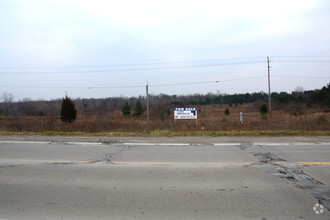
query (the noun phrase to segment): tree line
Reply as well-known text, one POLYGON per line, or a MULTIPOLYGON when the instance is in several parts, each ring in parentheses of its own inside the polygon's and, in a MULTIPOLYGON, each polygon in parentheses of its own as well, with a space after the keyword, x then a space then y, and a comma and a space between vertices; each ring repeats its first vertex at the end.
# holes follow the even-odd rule
MULTIPOLYGON (((159 116, 160 120, 164 119, 165 115, 170 113, 169 110, 174 107, 180 107, 206 105, 218 104, 227 105, 236 105, 249 103, 253 103, 257 101, 264 102, 268 102, 268 94, 263 92, 256 93, 234 94, 221 94, 207 93, 209 94, 174 95, 158 94, 160 95, 150 95, 150 106, 152 111, 159 116)), ((0 99, 0 116, 9 116, 13 115, 28 116, 50 116, 55 117, 60 115, 62 103, 63 99, 59 99, 47 101, 43 100, 35 101, 27 98, 17 101, 14 100, 14 96, 9 93, 3 93, 0 99)), ((80 114, 90 114, 101 113, 107 111, 121 110, 125 106, 127 113, 126 115, 130 115, 133 108, 132 114, 142 115, 146 107, 146 97, 140 96, 128 98, 117 97, 98 99, 76 99, 72 100, 79 115, 80 114)), ((278 93, 274 91, 271 95, 272 102, 284 107, 294 103, 311 107, 315 105, 326 108, 330 108, 330 82, 328 85, 316 90, 305 91, 301 88, 291 93, 283 92, 278 93)))

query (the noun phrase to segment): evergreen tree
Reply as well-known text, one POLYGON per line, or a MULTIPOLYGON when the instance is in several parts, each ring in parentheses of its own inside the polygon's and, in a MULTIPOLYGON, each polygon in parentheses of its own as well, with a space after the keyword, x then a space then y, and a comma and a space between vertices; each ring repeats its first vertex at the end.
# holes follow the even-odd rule
POLYGON ((141 116, 144 112, 144 110, 140 101, 138 100, 136 103, 134 110, 134 116, 141 116))
POLYGON ((268 109, 266 104, 263 104, 260 109, 260 113, 263 115, 268 113, 268 109))
POLYGON ((130 116, 131 112, 131 108, 129 104, 128 103, 127 101, 122 108, 122 114, 125 116, 130 116))
POLYGON ((74 104, 71 99, 67 96, 62 100, 61 113, 61 119, 63 122, 67 122, 71 123, 75 121, 77 115, 77 111, 74 104))

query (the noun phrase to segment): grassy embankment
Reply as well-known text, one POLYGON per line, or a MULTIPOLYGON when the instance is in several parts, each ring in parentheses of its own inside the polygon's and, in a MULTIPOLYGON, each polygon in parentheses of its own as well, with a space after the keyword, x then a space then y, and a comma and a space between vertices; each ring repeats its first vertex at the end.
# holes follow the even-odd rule
POLYGON ((54 136, 96 136, 119 137, 129 136, 152 137, 163 137, 186 136, 330 136, 330 131, 316 131, 294 130, 289 130, 267 131, 204 131, 182 132, 175 132, 163 130, 159 131, 151 131, 149 134, 145 132, 134 132, 136 133, 130 132, 98 132, 94 133, 80 132, 55 132, 51 131, 39 132, 0 132, 0 135, 4 136, 7 135, 15 136, 16 135, 31 135, 54 136))

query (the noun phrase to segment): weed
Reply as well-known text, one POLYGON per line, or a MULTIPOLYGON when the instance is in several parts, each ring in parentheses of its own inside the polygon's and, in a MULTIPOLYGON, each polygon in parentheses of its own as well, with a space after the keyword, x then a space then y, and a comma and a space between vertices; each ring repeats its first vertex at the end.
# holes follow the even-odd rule
POLYGON ((326 115, 322 114, 324 115, 320 115, 318 118, 318 122, 320 123, 324 123, 327 124, 328 123, 328 119, 326 115))
POLYGON ((261 115, 261 119, 263 120, 267 120, 268 118, 267 114, 263 113, 261 115))
MULTIPOLYGON (((330 129, 329 117, 330 119, 330 112, 323 112, 319 109, 307 109, 305 113, 297 118, 285 110, 273 110, 271 117, 266 115, 260 117, 260 113, 257 110, 259 105, 255 107, 252 105, 245 104, 235 108, 230 109, 230 116, 224 117, 224 113, 228 106, 203 106, 201 110, 201 114, 198 114, 198 127, 195 120, 179 120, 173 121, 173 117, 165 117, 163 122, 156 117, 151 117, 150 125, 151 129, 151 135, 167 136, 176 135, 190 135, 194 132, 201 132, 206 135, 210 132, 217 132, 211 135, 232 135, 232 132, 253 132, 247 134, 254 135, 261 135, 252 131, 280 131, 285 135, 288 130, 291 134, 296 130, 304 130, 308 132, 315 131, 324 131, 328 132, 330 129), (244 125, 239 124, 239 112, 244 112, 244 125), (201 131, 201 127, 206 128, 201 131)), ((22 134, 63 135, 86 135, 109 136, 111 132, 113 136, 123 136, 127 135, 131 136, 150 135, 144 133, 147 128, 146 117, 123 117, 120 109, 117 110, 101 112, 97 114, 78 114, 74 123, 62 123, 60 116, 14 116, 0 117, 0 131, 2 135, 18 132, 22 134)), ((234 133, 241 135, 243 133, 234 133)))

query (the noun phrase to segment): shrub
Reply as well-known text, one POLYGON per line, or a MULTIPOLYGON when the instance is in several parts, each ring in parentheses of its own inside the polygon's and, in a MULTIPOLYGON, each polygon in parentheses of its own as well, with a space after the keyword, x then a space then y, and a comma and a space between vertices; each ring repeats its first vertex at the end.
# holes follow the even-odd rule
POLYGON ((260 113, 263 115, 268 113, 268 108, 266 104, 263 104, 260 109, 260 113))
POLYGON ((123 106, 122 109, 122 114, 125 116, 130 116, 131 112, 131 108, 129 104, 128 103, 127 101, 123 106))
POLYGON ((61 113, 61 119, 63 122, 67 122, 71 123, 75 121, 77 115, 77 111, 74 104, 71 99, 67 96, 62 100, 61 113))
POLYGON ((144 112, 144 110, 140 101, 138 100, 136 103, 134 110, 134 114, 132 115, 139 117, 137 116, 141 116, 144 112))
POLYGON ((225 111, 225 115, 230 115, 230 114, 228 107, 225 111))

